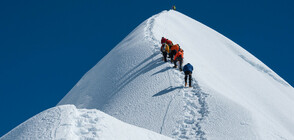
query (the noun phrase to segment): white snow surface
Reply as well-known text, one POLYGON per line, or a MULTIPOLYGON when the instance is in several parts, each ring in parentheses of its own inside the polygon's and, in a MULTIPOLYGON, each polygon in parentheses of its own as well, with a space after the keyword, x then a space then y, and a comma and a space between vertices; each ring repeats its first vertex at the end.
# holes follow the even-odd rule
POLYGON ((151 131, 128 124, 122 122, 102 112, 95 109, 90 110, 88 109, 78 109, 73 105, 63 105, 46 110, 33 117, 11 131, 0 139, 3 140, 66 140, 121 140, 138 140, 136 139, 149 140, 159 139, 166 140, 171 140, 171 138, 161 135, 151 131))
MULTIPOLYGON (((72 104, 81 109, 97 109, 127 123, 148 129, 175 139, 211 139, 252 140, 256 139, 269 140, 285 139, 294 140, 294 88, 290 85, 264 64, 237 44, 210 28, 187 16, 176 11, 171 10, 159 13, 146 20, 133 31, 89 71, 83 77, 61 101, 58 105, 72 104), (172 68, 173 64, 163 62, 160 50, 160 40, 162 36, 172 40, 174 44, 179 44, 184 51, 184 64, 191 63, 194 67, 192 88, 184 88, 184 74, 177 69, 172 68)), ((72 132, 66 134, 73 136, 72 132)))

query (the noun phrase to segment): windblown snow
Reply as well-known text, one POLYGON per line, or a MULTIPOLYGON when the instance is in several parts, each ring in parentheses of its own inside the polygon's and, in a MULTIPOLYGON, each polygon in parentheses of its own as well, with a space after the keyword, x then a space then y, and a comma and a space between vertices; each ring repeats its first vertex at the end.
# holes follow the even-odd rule
POLYGON ((266 140, 277 139, 294 139, 294 88, 290 85, 264 64, 237 44, 210 28, 176 11, 171 10, 162 12, 149 18, 140 25, 91 69, 82 78, 57 105, 74 104, 78 109, 73 106, 59 106, 50 110, 46 115, 45 119, 38 120, 36 124, 30 123, 42 113, 22 124, 0 139, 8 139, 15 136, 26 139, 40 137, 58 139, 90 138, 97 139, 110 139, 107 135, 111 134, 111 138, 124 139, 163 139, 167 137, 143 129, 127 125, 123 128, 119 129, 123 124, 115 119, 109 119, 105 121, 99 116, 104 116, 105 114, 96 110, 88 109, 98 109, 124 122, 156 132, 175 139, 245 139, 262 139, 266 140), (163 36, 173 41, 174 44, 179 44, 184 51, 184 63, 191 63, 194 67, 192 88, 184 88, 184 75, 169 62, 163 62, 160 50, 160 40, 163 36), (63 121, 57 118, 61 108, 66 116, 63 121), (49 125, 38 130, 40 121, 49 125), (103 129, 104 123, 108 123, 107 130, 103 129), (122 124, 117 125, 111 121, 122 124), (130 134, 130 130, 135 132, 130 134), (96 122, 95 116, 98 115, 96 122), (38 131, 29 131, 33 129, 38 131), (134 138, 139 135, 139 138, 134 138))

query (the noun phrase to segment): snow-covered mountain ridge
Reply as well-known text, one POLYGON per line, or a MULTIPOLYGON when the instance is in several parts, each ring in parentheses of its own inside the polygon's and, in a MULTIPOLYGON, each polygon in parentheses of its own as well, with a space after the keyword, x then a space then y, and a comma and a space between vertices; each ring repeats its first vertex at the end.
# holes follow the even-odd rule
POLYGON ((102 112, 97 110, 79 109, 72 105, 65 105, 61 106, 55 107, 42 112, 28 120, 21 125, 17 127, 7 134, 0 139, 15 140, 62 140, 66 139, 71 140, 92 140, 96 139, 103 140, 125 140, 136 139, 138 138, 147 140, 160 139, 170 140, 171 138, 166 137, 158 134, 154 132, 124 123, 102 112))
POLYGON ((227 38, 206 26, 176 11, 171 10, 162 12, 148 19, 140 25, 90 70, 83 77, 61 101, 58 105, 73 104, 78 108, 97 109, 123 121, 137 126, 145 128, 176 139, 266 139, 294 139, 294 111, 292 107, 294 103, 294 88, 285 81, 264 64, 241 47, 227 38), (163 63, 159 49, 161 36, 166 37, 181 46, 184 50, 184 62, 192 64, 195 69, 193 73, 193 88, 184 88, 183 73, 173 68, 171 63, 163 63))

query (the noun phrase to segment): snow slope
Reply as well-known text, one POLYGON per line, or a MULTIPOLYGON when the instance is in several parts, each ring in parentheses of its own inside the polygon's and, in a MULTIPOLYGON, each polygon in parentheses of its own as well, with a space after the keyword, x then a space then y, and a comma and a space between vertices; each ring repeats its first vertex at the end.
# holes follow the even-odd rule
POLYGON ((78 108, 97 109, 125 122, 157 132, 175 139, 245 139, 262 139, 266 140, 277 139, 294 139, 294 97, 294 88, 264 64, 237 44, 208 27, 176 11, 171 10, 162 12, 149 18, 140 25, 91 69, 82 78, 57 105, 74 104, 78 108), (184 74, 172 68, 172 64, 163 62, 159 49, 162 35, 181 46, 185 52, 185 63, 190 63, 194 66, 193 79, 193 88, 184 88, 184 74))
POLYGON ((269 68, 248 52, 227 38, 206 26, 176 11, 163 11, 142 23, 120 43, 94 67, 88 72, 83 77, 69 93, 60 101, 59 105, 66 104, 74 104, 79 108, 96 108, 128 123, 151 130, 178 139, 253 139, 294 139, 294 97, 294 91, 292 87, 269 68), (171 68, 171 64, 162 62, 159 50, 162 35, 181 45, 185 52, 185 62, 191 63, 196 69, 193 74, 194 82, 192 89, 183 88, 183 74, 177 70, 171 68))
POLYGON ((134 140, 138 139, 147 140, 161 139, 166 140, 172 139, 158 134, 154 132, 124 123, 100 111, 96 110, 78 109, 72 105, 63 105, 65 106, 60 106, 46 110, 33 117, 14 129, 0 139, 3 140, 51 140, 56 139, 60 140, 64 139, 73 140, 92 140, 96 139, 103 140, 134 140))

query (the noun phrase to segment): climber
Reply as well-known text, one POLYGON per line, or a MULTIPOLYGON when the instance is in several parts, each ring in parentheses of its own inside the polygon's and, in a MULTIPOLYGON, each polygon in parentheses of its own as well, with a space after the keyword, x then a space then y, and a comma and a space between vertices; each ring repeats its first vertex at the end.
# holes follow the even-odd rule
POLYGON ((165 43, 163 43, 161 47, 161 51, 163 55, 163 58, 164 62, 167 62, 167 55, 169 52, 169 46, 165 43))
MULTIPOLYGON (((169 47, 169 49, 171 48, 173 44, 172 41, 163 37, 162 36, 161 44, 163 44, 163 42, 167 44, 169 47)), ((171 55, 170 56, 170 52, 169 50, 168 56, 169 59, 171 55)))
POLYGON ((180 47, 179 46, 177 43, 176 45, 172 45, 170 48, 170 54, 169 55, 171 59, 171 63, 172 61, 173 63, 174 57, 178 51, 180 47))
POLYGON ((179 66, 180 64, 179 69, 181 72, 182 70, 182 66, 183 60, 184 56, 183 58, 184 52, 181 48, 181 50, 177 49, 179 50, 174 57, 174 68, 177 68, 177 61, 179 61, 179 66))
POLYGON ((189 87, 193 87, 191 85, 192 76, 193 66, 189 63, 185 65, 183 69, 183 70, 185 74, 185 88, 187 85, 187 76, 189 76, 189 87))
POLYGON ((173 10, 176 10, 176 8, 174 4, 172 7, 173 10))

